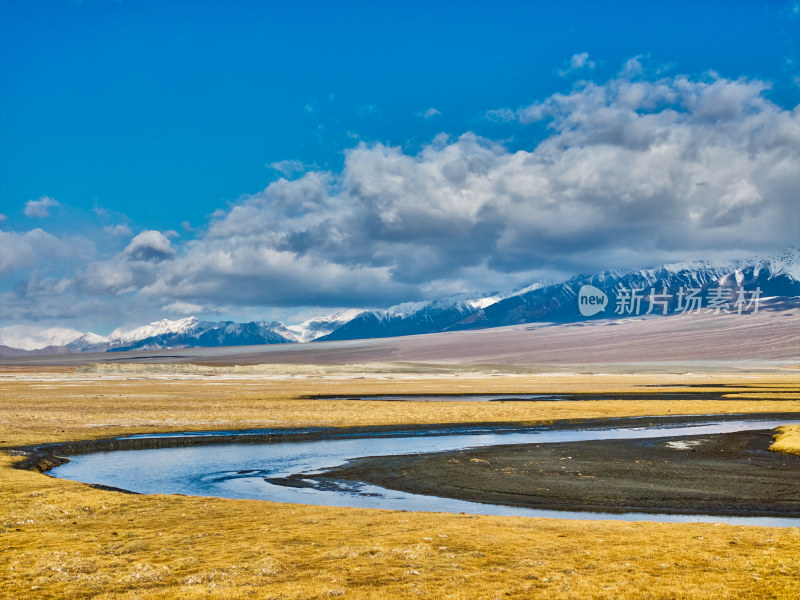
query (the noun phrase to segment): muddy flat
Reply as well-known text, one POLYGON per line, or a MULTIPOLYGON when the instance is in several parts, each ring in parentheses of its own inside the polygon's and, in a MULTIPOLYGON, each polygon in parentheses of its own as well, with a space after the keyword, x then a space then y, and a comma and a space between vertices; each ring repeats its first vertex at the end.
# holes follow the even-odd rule
POLYGON ((434 454, 363 458, 325 473, 323 479, 364 481, 397 490, 482 502, 554 509, 612 512, 644 512, 781 516, 800 516, 800 456, 768 452, 774 431, 769 430, 712 435, 632 440, 594 441, 494 447, 434 454))

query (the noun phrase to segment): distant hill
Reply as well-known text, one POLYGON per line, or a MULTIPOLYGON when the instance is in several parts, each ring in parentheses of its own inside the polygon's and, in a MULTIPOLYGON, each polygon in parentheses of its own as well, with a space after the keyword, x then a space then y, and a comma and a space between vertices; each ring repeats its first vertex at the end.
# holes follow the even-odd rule
MULTIPOLYGON (((667 264, 648 269, 612 269, 589 275, 580 275, 563 282, 550 284, 539 282, 511 292, 477 292, 443 297, 427 301, 400 304, 386 309, 370 310, 353 309, 310 319, 302 324, 287 326, 280 322, 255 321, 245 323, 201 321, 194 317, 172 320, 163 319, 128 331, 116 331, 105 337, 88 332, 64 345, 31 350, 0 346, 0 356, 73 352, 112 352, 132 350, 277 344, 390 337, 533 323, 566 323, 591 319, 620 318, 648 314, 673 314, 687 309, 707 311, 716 304, 735 312, 740 309, 753 311, 756 292, 762 297, 800 297, 800 250, 792 247, 774 256, 724 262, 700 261, 667 264), (604 308, 585 317, 579 310, 579 296, 582 288, 596 290, 598 295, 606 298, 604 308), (687 298, 691 293, 702 305, 690 304, 687 298), (745 300, 745 304, 737 307, 736 300, 745 300)), ((780 307, 780 302, 771 302, 772 307, 780 307)))

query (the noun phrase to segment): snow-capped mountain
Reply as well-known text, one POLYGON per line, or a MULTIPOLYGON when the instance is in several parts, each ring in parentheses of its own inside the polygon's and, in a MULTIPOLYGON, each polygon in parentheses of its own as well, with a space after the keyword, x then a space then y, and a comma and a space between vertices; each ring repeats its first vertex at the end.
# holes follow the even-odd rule
POLYGON ((286 327, 288 334, 282 334, 298 342, 308 342, 320 338, 329 334, 360 315, 365 311, 361 309, 351 309, 338 312, 325 316, 312 318, 298 325, 291 325, 286 327))
POLYGON ((285 326, 279 322, 259 322, 235 323, 230 321, 218 322, 196 321, 193 326, 187 329, 175 332, 166 332, 132 342, 125 345, 114 345, 108 349, 112 351, 121 351, 138 349, 145 350, 172 348, 255 345, 282 343, 290 343, 294 341, 283 336, 279 331, 285 330, 285 326))
MULTIPOLYGON (((711 289, 719 287, 728 288, 731 298, 735 298, 735 290, 741 289, 750 293, 758 288, 761 297, 788 296, 800 296, 800 249, 790 248, 775 256, 725 262, 697 261, 669 264, 649 269, 617 269, 604 271, 593 275, 580 275, 558 284, 550 285, 508 297, 486 308, 481 315, 475 315, 454 325, 451 329, 483 328, 533 322, 568 322, 585 319, 578 310, 578 295, 582 286, 589 285, 602 290, 609 298, 610 309, 597 313, 593 318, 612 318, 629 316, 634 313, 616 313, 614 307, 617 296, 624 290, 636 290, 642 298, 643 314, 648 308, 646 298, 652 291, 664 301, 667 314, 673 314, 681 301, 681 290, 699 290, 698 295, 705 301, 711 289)), ((663 313, 664 306, 659 304, 657 314, 663 313)))
POLYGON ((92 351, 104 351, 105 349, 104 345, 110 341, 110 337, 104 337, 91 332, 87 332, 64 346, 72 350, 81 352, 92 351))
MULTIPOLYGON (((36 349, 0 346, 0 356, 30 353, 89 352, 269 344, 388 337, 538 322, 569 322, 591 318, 629 317, 632 312, 617 312, 614 307, 625 290, 634 290, 641 297, 644 312, 650 291, 662 300, 655 314, 674 314, 688 289, 695 290, 705 300, 719 288, 731 299, 741 290, 751 294, 758 288, 762 297, 800 297, 800 250, 791 247, 776 255, 726 262, 696 261, 667 264, 648 269, 612 269, 589 275, 579 275, 561 283, 549 284, 538 282, 510 292, 470 293, 447 296, 427 301, 402 303, 385 309, 375 310, 352 309, 310 319, 298 325, 287 326, 279 322, 256 321, 245 323, 201 321, 192 316, 176 320, 163 319, 131 330, 118 329, 105 337, 88 332, 65 344, 36 349), (608 295, 608 307, 592 316, 584 317, 579 312, 578 295, 585 284, 608 295)), ((15 329, 13 339, 29 339, 15 329)), ((69 338, 81 332, 71 331, 69 338)))
POLYGON ((325 341, 420 334, 446 330, 467 317, 497 302, 505 296, 498 294, 473 293, 448 296, 429 301, 404 303, 380 310, 363 311, 330 333, 317 339, 325 341))
POLYGON ((68 349, 84 352, 94 352, 111 350, 131 346, 142 340, 173 334, 178 334, 189 331, 196 327, 198 321, 194 316, 176 320, 163 319, 132 329, 118 328, 107 336, 101 336, 91 332, 84 334, 65 345, 68 349))
POLYGON ((164 335, 185 333, 197 328, 199 322, 196 317, 191 316, 176 320, 163 319, 129 330, 119 328, 113 331, 108 337, 117 344, 122 345, 134 343, 145 339, 164 335))
POLYGON ((283 324, 278 322, 254 322, 244 323, 199 321, 195 316, 174 320, 163 319, 131 330, 116 330, 105 338, 89 332, 65 346, 69 349, 81 352, 95 352, 176 348, 271 344, 272 343, 289 343, 295 341, 283 324))

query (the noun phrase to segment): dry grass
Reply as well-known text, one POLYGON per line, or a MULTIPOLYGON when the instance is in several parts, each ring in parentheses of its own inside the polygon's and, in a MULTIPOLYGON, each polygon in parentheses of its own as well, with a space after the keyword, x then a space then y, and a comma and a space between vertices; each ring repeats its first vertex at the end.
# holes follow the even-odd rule
POLYGON ((72 482, 50 479, 34 473, 9 470, 7 458, 2 462, 2 551, 0 555, 0 596, 7 598, 324 598, 340 596, 355 598, 528 598, 536 594, 549 598, 795 598, 800 569, 800 530, 704 525, 565 521, 408 513, 284 505, 261 502, 162 496, 144 497, 102 492, 72 482))
POLYGON ((775 437, 775 442, 771 445, 770 450, 778 452, 782 452, 800 455, 800 425, 788 425, 778 429, 779 433, 775 437))
POLYGON ((0 447, 101 437, 152 431, 172 431, 272 427, 399 425, 404 424, 500 422, 545 423, 560 419, 710 413, 800 412, 800 399, 791 396, 800 388, 800 373, 735 375, 705 374, 679 375, 545 375, 493 375, 459 373, 455 375, 369 374, 278 376, 141 374, 107 375, 56 372, 18 375, 0 373, 0 447), (365 401, 325 401, 301 398, 305 396, 422 393, 579 393, 641 394, 641 400, 604 400, 580 402, 514 402, 492 403, 460 402, 434 403, 365 401), (714 401, 653 400, 657 392, 723 391, 727 399, 714 401), (757 393, 773 399, 750 398, 757 393))
MULTIPOLYGON (((97 490, 81 484, 10 468, 15 458, 0 454, 0 598, 192 599, 197 598, 510 598, 796 598, 800 567, 800 529, 677 524, 568 521, 377 511, 175 496, 137 496, 97 490)), ((160 430, 452 422, 539 422, 565 418, 706 412, 800 412, 800 400, 739 399, 736 394, 781 394, 797 392, 800 375, 760 375, 628 376, 403 376, 264 378, 131 379, 65 373, 26 374, 24 379, 0 378, 0 444, 5 446, 160 430), (624 393, 642 391, 642 401, 510 403, 453 403, 337 402, 299 399, 301 395, 421 392, 541 392, 600 391, 624 393), (706 402, 646 400, 652 383, 727 386, 728 400, 706 402)))

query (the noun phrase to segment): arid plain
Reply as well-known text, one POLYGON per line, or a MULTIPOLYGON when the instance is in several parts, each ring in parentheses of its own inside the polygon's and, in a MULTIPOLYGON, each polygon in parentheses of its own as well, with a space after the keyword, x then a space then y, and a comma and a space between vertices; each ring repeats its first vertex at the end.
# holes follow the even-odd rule
MULTIPOLYGON (((800 415, 799 319, 796 309, 723 320, 675 318, 540 328, 536 327, 276 349, 247 348, 92 356, 75 355, 5 359, 0 374, 0 596, 12 598, 499 598, 795 598, 800 577, 800 528, 711 524, 566 520, 339 508, 173 495, 137 495, 102 489, 17 468, 32 446, 152 432, 307 427, 353 427, 442 424, 548 424, 617 417, 741 413, 800 415), (384 394, 465 394, 470 393, 556 394, 578 399, 522 402, 328 400, 325 396, 357 397, 384 394)), ((786 428, 772 450, 800 453, 797 428, 786 428)))

